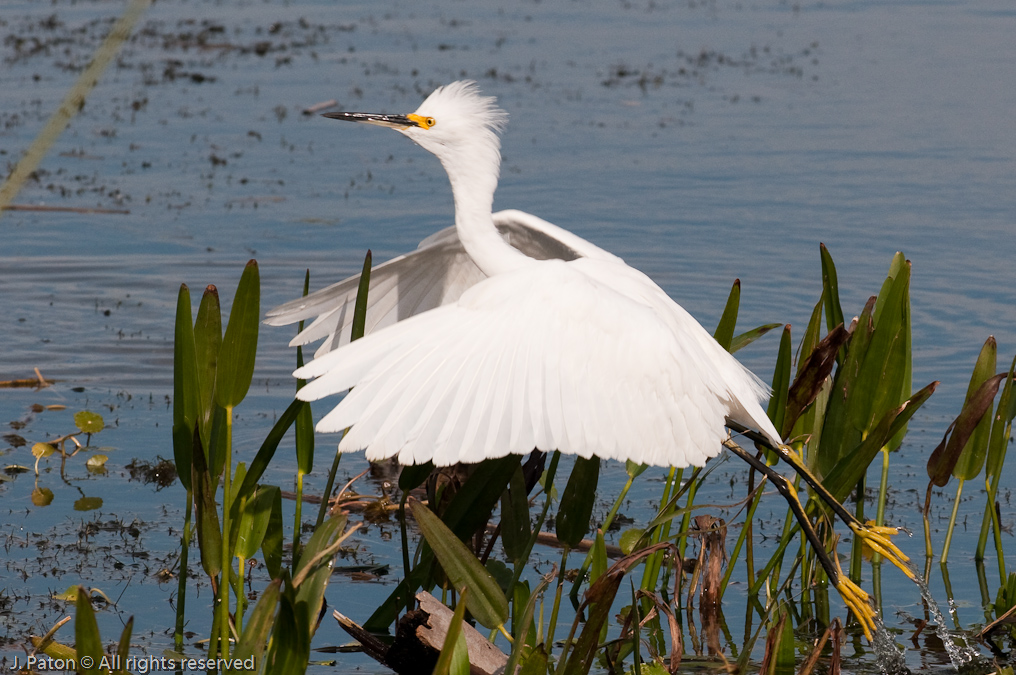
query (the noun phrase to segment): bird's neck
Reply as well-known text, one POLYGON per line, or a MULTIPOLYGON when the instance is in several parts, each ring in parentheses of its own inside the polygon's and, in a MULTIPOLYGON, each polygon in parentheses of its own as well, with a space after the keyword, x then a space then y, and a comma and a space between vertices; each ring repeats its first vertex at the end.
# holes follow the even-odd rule
POLYGON ((471 170, 462 168, 459 162, 445 162, 454 197, 456 230, 466 252, 476 265, 488 276, 504 273, 532 264, 534 261, 506 243, 495 227, 492 216, 493 197, 497 184, 500 157, 495 148, 493 153, 471 153, 473 160, 466 164, 471 170), (481 159, 486 160, 481 163, 476 160, 481 159))

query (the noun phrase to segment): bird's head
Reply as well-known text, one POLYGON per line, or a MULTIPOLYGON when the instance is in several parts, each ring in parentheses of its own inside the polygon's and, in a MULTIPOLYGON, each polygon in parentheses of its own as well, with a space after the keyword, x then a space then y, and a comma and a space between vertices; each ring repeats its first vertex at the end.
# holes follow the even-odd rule
POLYGON ((507 121, 507 113, 497 107, 495 98, 481 95, 475 81, 459 81, 437 88, 413 113, 402 115, 346 112, 324 113, 324 117, 394 128, 441 159, 450 173, 466 164, 485 158, 497 164, 500 160, 498 133, 503 129, 507 121))

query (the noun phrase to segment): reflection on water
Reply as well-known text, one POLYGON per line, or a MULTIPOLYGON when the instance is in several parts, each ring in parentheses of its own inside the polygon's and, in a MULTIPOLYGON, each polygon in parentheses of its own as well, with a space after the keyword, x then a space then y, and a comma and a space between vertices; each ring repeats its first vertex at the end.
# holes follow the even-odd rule
MULTIPOLYGON (((182 494, 152 501, 151 490, 116 474, 133 457, 169 456, 172 318, 178 283, 220 285, 226 306, 246 259, 259 259, 265 309, 298 294, 305 267, 317 288, 356 270, 367 247, 382 261, 451 222, 450 191, 436 161, 400 138, 342 128, 300 110, 333 97, 346 109, 412 110, 434 85, 463 77, 475 78, 511 113, 496 208, 523 208, 577 232, 646 271, 708 327, 714 326, 733 278, 742 279, 742 327, 778 320, 803 327, 820 292, 818 241, 826 242, 837 261, 845 313, 857 313, 882 280, 893 252, 902 249, 913 262, 914 385, 944 382, 912 424, 911 441, 894 460, 892 521, 918 532, 925 459, 961 403, 970 367, 986 335, 995 334, 1002 356, 1016 352, 1016 288, 1011 244, 1016 210, 1016 87, 1010 86, 1016 13, 1001 0, 964 4, 665 2, 530 4, 501 8, 444 1, 337 4, 300 0, 285 5, 203 2, 156 4, 17 202, 127 209, 129 216, 10 212, 0 218, 0 297, 4 302, 0 379, 30 377, 34 366, 60 383, 50 391, 0 391, 3 422, 25 418, 33 402, 109 408, 112 478, 83 480, 92 488, 124 484, 122 504, 110 489, 106 507, 126 518, 178 521, 182 494)), ((0 156, 11 164, 42 126, 113 20, 104 3, 6 3, 3 50, 0 156)), ((292 394, 289 332, 265 328, 260 341, 257 380, 238 426, 239 442, 256 443, 292 394)), ((28 507, 23 477, 1 490, 25 531, 53 532, 67 525, 69 497, 43 510, 28 507)), ((924 613, 909 583, 884 587, 887 620, 924 613)), ((965 574, 953 584, 965 627, 981 619, 976 581, 965 574)), ((766 379, 777 345, 770 339, 745 351, 744 360, 766 379)), ((365 616, 378 589, 359 594, 339 583, 350 616, 365 616)), ((44 412, 23 431, 34 440, 63 428, 44 412)), ((744 472, 728 463, 717 480, 717 501, 744 472)), ((984 497, 977 495, 960 510, 979 520, 984 497)), ((381 541, 369 541, 376 558, 399 560, 381 541)), ((615 466, 602 491, 619 488, 624 472, 615 466)), ((645 505, 632 504, 630 516, 645 517, 645 505)), ((276 482, 292 474, 282 460, 276 482)), ((150 543, 170 551, 172 537, 150 543)), ((1011 507, 1003 501, 1003 522, 1012 521, 1011 507)), ((782 520, 778 506, 761 518, 782 520)), ((122 604, 144 606, 141 593, 122 604)))

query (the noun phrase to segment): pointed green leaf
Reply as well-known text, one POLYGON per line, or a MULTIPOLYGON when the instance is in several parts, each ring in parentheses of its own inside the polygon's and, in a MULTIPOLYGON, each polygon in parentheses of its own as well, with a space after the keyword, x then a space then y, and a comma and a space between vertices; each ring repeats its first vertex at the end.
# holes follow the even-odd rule
MULTIPOLYGON (((979 475, 986 456, 993 415, 993 407, 989 404, 969 439, 962 449, 952 474, 956 479, 971 480, 979 475)), ((994 337, 989 336, 979 354, 972 373, 964 404, 969 403, 982 383, 995 374, 997 357, 997 345, 994 337)))
MULTIPOLYGON (((799 376, 801 370, 806 360, 814 351, 822 339, 821 335, 822 311, 824 304, 824 292, 814 308, 802 338, 797 355, 797 375, 799 376)), ((830 335, 833 331, 828 332, 830 335)))
POLYGON ((827 331, 831 331, 836 325, 845 324, 838 291, 838 283, 836 269, 830 253, 824 244, 820 244, 820 253, 827 324, 827 331))
POLYGON ((740 294, 740 279, 735 279, 730 292, 723 312, 717 327, 713 335, 716 340, 725 350, 730 351, 738 314, 740 294))
POLYGON ((247 394, 252 380, 257 346, 260 311, 260 286, 259 273, 256 261, 251 260, 244 269, 232 305, 217 363, 215 385, 215 400, 219 406, 229 409, 239 404, 247 394))
POLYGON ((1001 382, 1007 374, 1001 373, 983 382, 948 429, 941 443, 937 446, 928 460, 927 469, 929 477, 934 484, 940 487, 946 485, 962 450, 983 418, 985 411, 990 409, 1001 382))
POLYGON ((423 534, 449 579, 456 588, 468 587, 470 591, 466 603, 469 610, 479 623, 491 629, 504 625, 508 617, 508 602, 496 581, 452 531, 429 508, 414 500, 410 504, 413 515, 423 534))
POLYGON ((372 254, 369 249, 366 254, 361 273, 356 300, 354 306, 354 310, 353 319, 351 327, 351 340, 355 340, 363 337, 365 331, 367 303, 370 280, 372 259, 372 254))
POLYGON ((77 595, 75 621, 75 647, 79 660, 78 672, 87 675, 98 675, 103 671, 99 666, 103 655, 103 647, 99 631, 91 603, 89 591, 83 586, 79 586, 77 595), (91 657, 92 667, 84 667, 81 661, 86 657, 91 657))
POLYGON ((121 635, 118 645, 117 654, 119 657, 121 664, 125 663, 129 653, 130 645, 130 641, 133 629, 134 617, 130 616, 123 629, 121 635))
POLYGON ((730 353, 735 353, 765 335, 769 332, 782 326, 784 324, 776 323, 771 323, 759 326, 746 332, 734 337, 729 350, 730 353))
MULTIPOLYGON (((462 668, 462 655, 456 656, 456 652, 466 652, 466 647, 462 627, 464 621, 469 593, 469 586, 461 587, 459 601, 447 630, 444 643, 442 647, 436 664, 431 675, 450 675, 453 671, 456 675, 460 675, 462 668), (453 669, 453 661, 457 662, 453 669)), ((469 672, 468 654, 465 654, 465 673, 469 672)))
MULTIPOLYGON (((192 428, 197 424, 201 402, 198 381, 196 356, 189 289, 185 284, 181 284, 178 298, 175 324, 174 347, 174 376, 173 419, 174 425, 187 425, 192 428)), ((189 477, 190 468, 188 455, 186 467, 177 462, 178 472, 182 475, 186 472, 189 477)))
POLYGON ((577 457, 572 471, 562 496, 556 520, 556 530, 559 541, 570 548, 575 548, 588 531, 598 480, 600 459, 594 455, 588 458, 577 457))
MULTIPOLYGON (((783 429, 787 411, 792 363, 791 327, 788 323, 784 328, 781 339, 771 387, 772 394, 768 403, 767 414, 777 430, 783 429)), ((775 451, 767 450, 767 456, 770 464, 776 464, 777 458, 775 451)))

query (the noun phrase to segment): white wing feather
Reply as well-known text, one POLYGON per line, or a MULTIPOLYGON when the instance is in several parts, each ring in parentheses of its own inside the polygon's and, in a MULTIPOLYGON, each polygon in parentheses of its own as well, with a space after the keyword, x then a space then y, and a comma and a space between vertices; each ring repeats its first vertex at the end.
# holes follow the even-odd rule
POLYGON ((428 461, 446 465, 542 449, 670 466, 700 465, 719 452, 726 415, 775 435, 758 402, 766 388, 713 340, 706 331, 648 278, 612 257, 608 259, 545 262, 488 279, 461 294, 457 302, 414 316, 318 358, 295 374, 300 378, 318 377, 298 393, 304 400, 314 400, 355 387, 318 425, 318 431, 331 432, 353 427, 339 444, 342 452, 366 448, 368 460, 396 457, 403 465, 428 461))
MULTIPOLYGON (((383 263, 372 269, 365 330, 368 334, 420 313, 457 301, 464 291, 486 278, 465 252, 454 227, 448 227, 424 239, 416 250, 383 263)), ((315 320, 291 341, 290 347, 325 340, 314 355, 320 356, 349 342, 353 312, 360 276, 355 275, 337 283, 276 307, 267 313, 265 322, 270 325, 287 325, 310 319, 315 320)), ((556 259, 572 260, 581 257, 620 261, 616 256, 555 225, 522 211, 508 210, 493 214, 494 222, 506 241, 536 260, 556 259)))

